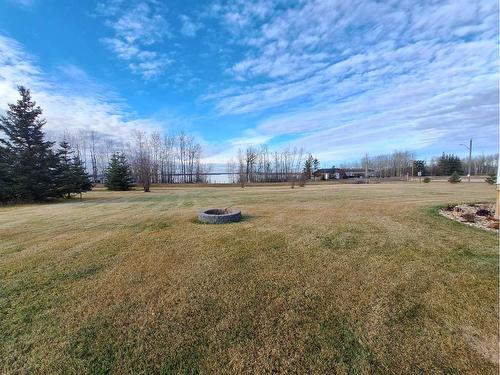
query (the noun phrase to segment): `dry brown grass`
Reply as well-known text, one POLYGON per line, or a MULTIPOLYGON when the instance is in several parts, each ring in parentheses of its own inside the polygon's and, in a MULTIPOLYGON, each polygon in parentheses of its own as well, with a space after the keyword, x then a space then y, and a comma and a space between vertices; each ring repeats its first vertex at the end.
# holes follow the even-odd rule
POLYGON ((486 184, 411 184, 395 183, 371 185, 311 185, 299 190, 288 186, 254 187, 179 187, 152 189, 152 193, 94 191, 83 200, 56 204, 0 208, 0 373, 330 373, 498 373, 498 240, 494 234, 438 217, 432 207, 439 204, 494 200, 494 188, 486 184), (199 224, 194 220, 198 209, 211 207, 239 207, 246 216, 242 222, 219 226, 199 224))

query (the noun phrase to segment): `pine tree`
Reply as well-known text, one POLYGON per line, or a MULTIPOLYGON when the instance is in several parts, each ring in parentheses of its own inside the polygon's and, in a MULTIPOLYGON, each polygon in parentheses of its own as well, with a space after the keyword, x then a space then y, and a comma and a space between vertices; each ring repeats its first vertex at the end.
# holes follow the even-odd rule
POLYGON ((462 165, 461 161, 459 157, 452 154, 447 155, 443 153, 443 155, 439 158, 438 162, 438 166, 439 172, 443 175, 450 175, 454 172, 463 173, 462 165))
POLYGON ((459 174, 458 174, 455 170, 452 175, 449 177, 448 181, 451 183, 457 183, 461 182, 461 179, 459 174))
POLYGON ((12 188, 12 177, 10 163, 12 159, 8 154, 7 149, 0 145, 0 202, 7 202, 13 199, 12 188))
POLYGON ((0 116, 0 130, 5 134, 6 138, 0 138, 0 144, 4 146, 6 154, 11 162, 7 163, 11 178, 11 197, 16 200, 39 201, 58 195, 52 180, 57 161, 51 149, 53 144, 45 140, 42 128, 46 121, 39 118, 42 113, 41 109, 31 98, 30 91, 21 86, 17 89, 22 98, 15 104, 10 104, 5 116, 0 116))
POLYGON ((305 161, 303 170, 303 174, 304 174, 306 179, 311 179, 313 172, 313 167, 314 159, 311 153, 305 161))
POLYGON ((63 141, 59 144, 59 148, 57 151, 58 164, 55 173, 55 178, 56 188, 58 195, 63 197, 70 198, 75 189, 74 181, 73 177, 72 164, 73 152, 68 142, 63 141))
POLYGON ((115 153, 112 157, 109 165, 106 171, 105 176, 105 186, 110 190, 129 190, 133 186, 133 182, 131 170, 130 166, 127 161, 124 155, 115 153))
POLYGON ((68 142, 62 140, 57 151, 58 164, 54 174, 54 179, 58 195, 62 197, 71 198, 71 194, 79 194, 91 190, 92 186, 89 175, 88 175, 82 162, 78 156, 74 155, 74 152, 68 142))
POLYGON ((416 160, 414 161, 413 162, 413 166, 415 170, 416 173, 421 172, 421 175, 425 175, 426 168, 426 164, 425 160, 416 160))
POLYGON ((90 175, 86 172, 85 168, 81 160, 78 156, 74 156, 72 162, 71 169, 74 189, 74 193, 80 194, 80 198, 83 192, 90 191, 92 188, 92 184, 90 179, 90 175))
POLYGON ((319 170, 320 164, 319 160, 315 158, 313 161, 313 174, 314 174, 319 170))

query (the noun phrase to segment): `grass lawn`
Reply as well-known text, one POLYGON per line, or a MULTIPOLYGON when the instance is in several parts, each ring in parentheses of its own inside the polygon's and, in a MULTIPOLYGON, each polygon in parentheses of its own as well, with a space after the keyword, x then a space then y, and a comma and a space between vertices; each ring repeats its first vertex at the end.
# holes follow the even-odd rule
POLYGON ((351 374, 394 373, 498 374, 499 259, 497 235, 439 217, 433 208, 440 204, 494 200, 495 190, 485 183, 433 184, 313 185, 291 190, 289 186, 224 187, 173 187, 154 189, 151 193, 94 191, 80 201, 0 208, 0 373, 218 373, 347 373, 351 374), (245 215, 243 222, 219 226, 200 224, 194 220, 200 207, 240 207, 245 215))

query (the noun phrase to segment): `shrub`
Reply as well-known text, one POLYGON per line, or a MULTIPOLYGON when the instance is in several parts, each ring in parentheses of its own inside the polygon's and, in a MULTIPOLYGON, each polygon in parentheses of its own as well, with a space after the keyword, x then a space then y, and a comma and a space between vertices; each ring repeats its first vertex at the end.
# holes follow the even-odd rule
POLYGON ((476 213, 476 215, 481 216, 490 216, 491 214, 492 213, 488 210, 486 209, 479 209, 476 213))
POLYGON ((475 221, 475 215, 472 213, 463 213, 465 214, 461 215, 462 219, 467 222, 471 222, 471 223, 475 221))
POLYGON ((425 177, 423 180, 424 183, 430 183, 431 182, 431 178, 429 177, 425 177))
POLYGON ((461 179, 458 173, 456 171, 454 172, 453 173, 448 180, 448 182, 453 183, 457 183, 461 182, 461 179))
POLYGON ((485 177, 485 182, 491 185, 495 184, 497 181, 496 174, 490 174, 486 179, 485 177))

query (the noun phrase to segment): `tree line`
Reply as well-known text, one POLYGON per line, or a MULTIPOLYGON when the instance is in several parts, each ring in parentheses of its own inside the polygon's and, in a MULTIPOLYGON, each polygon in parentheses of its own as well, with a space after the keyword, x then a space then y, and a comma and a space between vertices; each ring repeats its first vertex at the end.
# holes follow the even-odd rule
POLYGON ((307 159, 311 163, 310 159, 313 156, 306 157, 303 149, 295 147, 288 147, 280 151, 271 151, 266 144, 259 146, 249 146, 244 149, 239 149, 237 157, 228 161, 226 168, 227 173, 229 177, 229 182, 236 183, 277 182, 283 182, 298 178, 305 172, 311 173, 312 164, 308 169, 307 159))
MULTIPOLYGON (((452 154, 443 154, 439 156, 433 157, 428 160, 418 159, 414 153, 409 151, 394 151, 393 153, 370 156, 366 155, 358 161, 343 163, 340 167, 345 169, 352 168, 368 168, 373 171, 377 177, 397 177, 402 178, 407 175, 418 175, 419 171, 423 176, 451 176, 455 171, 459 174, 463 174, 467 172, 469 162, 468 158, 461 159, 459 156, 452 154)), ((498 154, 474 156, 471 160, 471 175, 488 175, 496 173, 498 157, 498 154)))
MULTIPOLYGON (((158 132, 149 133, 138 130, 133 132, 131 139, 125 142, 119 142, 92 131, 66 132, 58 145, 47 140, 42 129, 46 122, 41 116, 43 111, 31 98, 30 90, 19 86, 20 99, 14 104, 9 104, 6 114, 0 118, 0 166, 0 202, 19 201, 38 201, 50 198, 67 197, 90 190, 93 183, 105 183, 109 189, 126 190, 135 184, 141 184, 145 192, 149 190, 151 183, 191 183, 208 182, 207 173, 211 173, 211 166, 202 162, 202 147, 194 137, 184 132, 162 135, 158 132)), ((226 169, 229 182, 237 183, 262 182, 280 182, 310 179, 320 167, 320 162, 310 154, 306 154, 302 148, 288 147, 280 151, 270 150, 267 145, 247 147, 238 151, 237 157, 227 162, 226 169)), ((360 168, 374 170, 377 177, 401 177, 422 172, 422 176, 463 174, 468 162, 452 154, 443 154, 428 161, 416 159, 415 154, 408 151, 396 151, 392 153, 365 157, 357 162, 344 163, 341 168, 360 168)), ((498 155, 482 155, 472 158, 471 173, 485 175, 495 173, 498 155)))
POLYGON ((64 135, 75 148, 90 172, 92 180, 96 182, 104 182, 105 172, 114 154, 123 154, 130 163, 135 181, 142 183, 148 180, 152 183, 185 183, 206 182, 206 173, 210 172, 210 166, 202 161, 202 147, 193 136, 183 132, 176 134, 162 134, 156 130, 150 133, 140 130, 133 130, 131 140, 121 142, 94 131, 78 130, 64 135))

